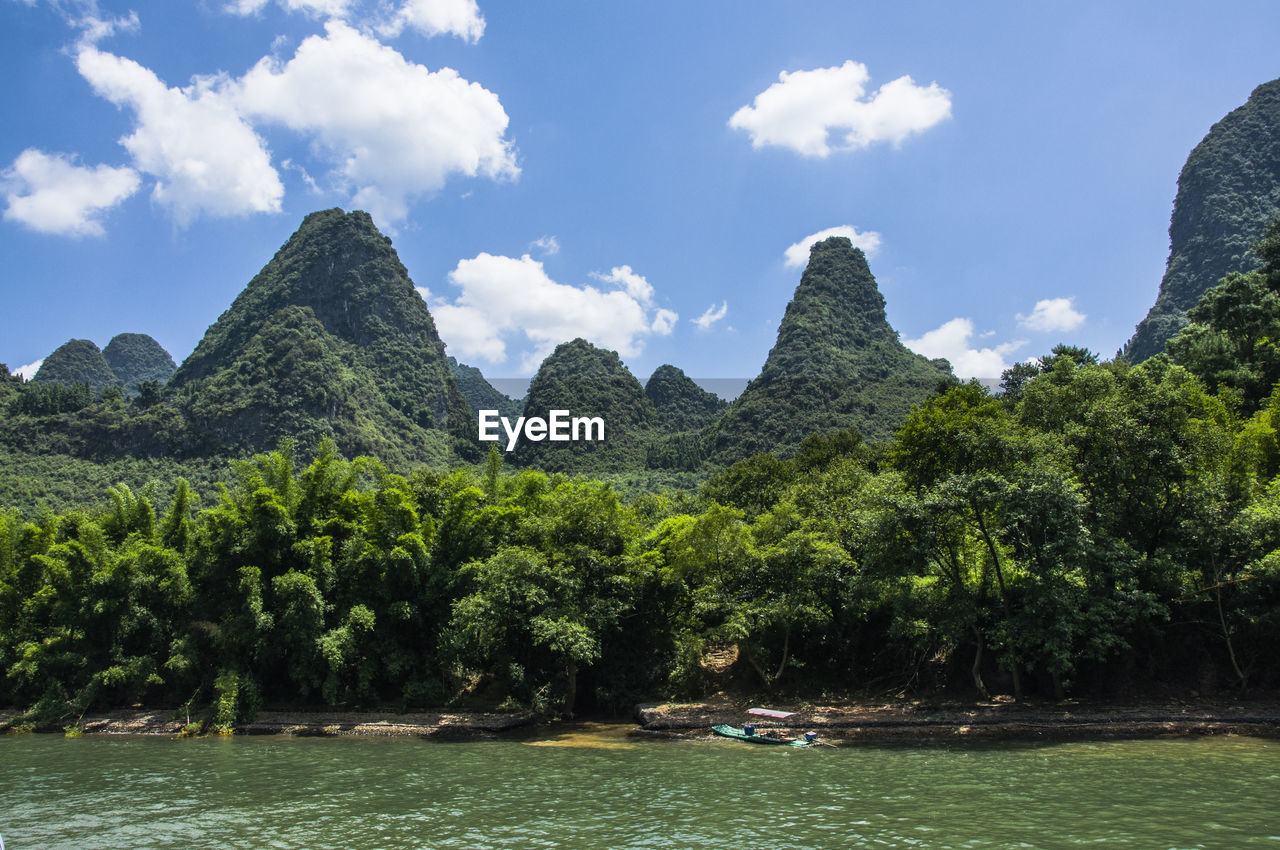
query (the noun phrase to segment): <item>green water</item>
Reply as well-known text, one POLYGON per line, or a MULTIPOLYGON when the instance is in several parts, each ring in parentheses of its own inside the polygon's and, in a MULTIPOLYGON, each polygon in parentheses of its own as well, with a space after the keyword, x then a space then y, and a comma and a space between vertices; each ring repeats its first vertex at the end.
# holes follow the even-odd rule
POLYGON ((408 740, 251 738, 177 740, 131 737, 0 736, 0 832, 9 850, 38 847, 69 848, 724 847, 1056 847, 1077 846, 1162 848, 1280 846, 1280 742, 1232 738, 967 748, 858 746, 796 750, 727 742, 633 741, 609 727, 583 727, 552 739, 445 744, 408 740))

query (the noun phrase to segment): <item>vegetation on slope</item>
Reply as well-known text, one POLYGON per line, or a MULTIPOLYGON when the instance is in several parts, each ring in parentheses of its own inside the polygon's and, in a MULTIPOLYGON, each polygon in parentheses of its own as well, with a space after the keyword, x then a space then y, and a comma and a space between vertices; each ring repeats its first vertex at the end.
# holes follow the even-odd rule
POLYGON ((150 335, 134 333, 121 333, 112 338, 102 353, 104 358, 127 395, 137 395, 142 383, 151 382, 161 385, 165 384, 177 368, 170 354, 150 335))
MULTIPOLYGON (((331 428, 342 434, 365 433, 364 421, 375 422, 388 437, 413 428, 460 437, 459 446, 474 446, 474 421, 452 375, 433 320, 386 237, 379 233, 367 213, 335 210, 311 213, 288 241, 209 330, 171 380, 170 389, 194 400, 220 388, 245 388, 236 373, 248 370, 265 377, 290 378, 292 369, 253 363, 255 357, 280 355, 282 350, 262 348, 262 334, 284 308, 306 309, 311 317, 306 335, 343 370, 324 378, 326 400, 314 399, 309 409, 313 418, 322 406, 351 417, 343 424, 306 423, 310 432, 331 428), (350 386, 352 373, 386 403, 375 408, 360 408, 370 397, 350 386), (332 395, 336 384, 347 388, 345 408, 332 395)), ((267 394, 256 422, 212 416, 222 402, 232 406, 241 402, 230 394, 204 404, 206 416, 196 421, 213 439, 264 447, 272 444, 273 431, 265 426, 271 419, 291 416, 288 408, 271 404, 273 394, 282 400, 306 387, 259 388, 267 394)), ((400 447, 404 454, 415 457, 421 445, 439 442, 425 434, 400 447)), ((356 444, 339 444, 344 451, 357 452, 356 444)))
POLYGON ((604 440, 586 440, 559 442, 522 440, 514 452, 514 460, 523 465, 534 465, 549 471, 595 472, 644 468, 646 443, 655 426, 654 411, 639 382, 629 371, 615 352, 597 348, 582 338, 560 345, 544 360, 530 385, 523 409, 523 416, 548 418, 550 410, 568 410, 570 416, 601 417, 605 424, 604 440))
POLYGON ((1124 349, 1124 356, 1135 364, 1159 353, 1187 322, 1186 312, 1196 305, 1205 292, 1230 273, 1250 271, 1258 261, 1249 248, 1262 234, 1264 225, 1280 212, 1280 79, 1256 87, 1247 102, 1216 123, 1191 153, 1181 173, 1170 226, 1170 253, 1157 300, 1124 349))
POLYGON ((486 380, 480 369, 459 362, 451 355, 448 360, 451 371, 457 383, 459 391, 469 404, 473 411, 486 410, 498 410, 500 415, 514 419, 521 415, 523 404, 521 400, 515 400, 497 390, 486 380))
POLYGON ((906 349, 885 318, 884 303, 862 253, 846 237, 833 237, 813 245, 809 262, 779 328, 778 337, 761 372, 731 406, 709 435, 713 460, 728 463, 764 451, 791 452, 811 433, 855 428, 867 438, 878 440, 889 437, 911 408, 951 378, 950 367, 942 361, 930 361, 906 349))
POLYGON ((108 387, 118 386, 119 381, 96 344, 87 339, 73 339, 65 343, 45 358, 33 379, 38 382, 68 386, 86 384, 94 394, 99 394, 108 387))
POLYGON ((644 387, 645 395, 653 406, 656 421, 661 429, 666 432, 697 431, 713 423, 728 407, 728 403, 713 394, 702 389, 680 369, 671 365, 662 365, 655 370, 644 387))

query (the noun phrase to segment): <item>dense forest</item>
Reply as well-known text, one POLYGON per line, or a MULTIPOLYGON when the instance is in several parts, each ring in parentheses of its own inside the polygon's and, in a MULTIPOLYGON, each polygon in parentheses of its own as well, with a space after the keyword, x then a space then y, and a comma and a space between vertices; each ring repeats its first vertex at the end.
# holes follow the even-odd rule
POLYGON ((344 460, 329 442, 310 458, 296 458, 292 444, 233 463, 229 484, 207 505, 182 478, 163 493, 113 486, 105 509, 0 517, 0 702, 29 707, 24 723, 72 723, 89 708, 136 704, 187 706, 213 727, 227 727, 266 703, 410 708, 444 703, 525 705, 548 714, 624 709, 640 698, 699 695, 711 684, 704 657, 732 646, 738 687, 770 693, 943 692, 1055 696, 1168 687, 1206 692, 1274 686, 1280 678, 1280 395, 1273 340, 1280 317, 1280 222, 1255 249, 1263 268, 1229 278, 1207 294, 1170 350, 1135 367, 1068 346, 1008 371, 997 397, 975 382, 944 386, 912 409, 890 439, 870 444, 852 429, 809 436, 787 458, 761 453, 719 470, 695 493, 647 493, 625 498, 607 482, 531 469, 509 470, 496 450, 480 465, 449 470, 424 465, 400 475, 372 458, 344 460))
POLYGON ((18 707, 20 725, 73 725, 88 710, 140 704, 188 710, 199 728, 227 729, 265 705, 404 709, 437 705, 524 706, 548 715, 625 710, 640 699, 692 697, 723 687, 771 695, 880 694, 1038 695, 1246 692, 1280 685, 1280 226, 1272 193, 1271 119, 1280 91, 1273 82, 1213 129, 1183 170, 1163 298, 1124 356, 1109 362, 1070 344, 1006 371, 997 395, 902 347, 863 254, 842 237, 816 243, 761 374, 729 405, 700 389, 676 367, 663 366, 642 386, 614 352, 569 340, 544 361, 522 402, 500 395, 477 370, 448 358, 428 310, 387 240, 364 213, 315 212, 250 283, 179 368, 151 337, 121 333, 105 349, 74 339, 50 355, 30 383, 0 370, 0 704, 18 707), (484 404, 515 417, 561 408, 607 420, 606 443, 526 443, 507 455, 476 441, 474 410, 484 404))

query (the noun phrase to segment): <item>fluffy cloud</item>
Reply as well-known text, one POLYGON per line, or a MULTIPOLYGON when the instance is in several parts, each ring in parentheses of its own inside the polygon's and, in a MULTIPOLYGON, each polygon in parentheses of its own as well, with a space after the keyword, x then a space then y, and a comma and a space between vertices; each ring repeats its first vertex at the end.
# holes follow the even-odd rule
POLYGON ((635 273, 629 265, 612 268, 608 275, 594 272, 590 275, 595 279, 617 285, 627 292, 630 296, 643 305, 648 305, 652 303, 654 289, 644 277, 635 273))
POLYGON ((1087 317, 1073 308, 1073 298, 1056 298, 1037 301, 1031 315, 1016 314, 1020 326, 1036 331, 1047 332, 1062 332, 1074 330, 1082 325, 1087 317))
POLYGON ((928 129, 951 115, 951 93, 932 82, 928 87, 917 86, 908 75, 887 83, 869 97, 865 97, 870 76, 865 65, 851 60, 838 67, 780 73, 779 81, 754 98, 752 105, 742 107, 730 118, 729 127, 749 132, 754 149, 770 145, 789 148, 805 156, 826 157, 834 150, 856 150, 883 140, 898 144, 911 135, 928 129))
POLYGON ((560 251, 560 246, 555 236, 549 235, 540 238, 529 244, 529 248, 540 253, 544 256, 552 256, 557 255, 560 251))
POLYGON ((390 23, 380 29, 383 34, 397 35, 407 27, 414 29, 428 36, 450 34, 472 43, 477 42, 485 31, 485 21, 479 10, 475 0, 405 0, 393 17, 390 23))
POLYGON ((288 63, 265 57, 235 85, 237 105, 254 118, 313 135, 319 149, 333 160, 339 180, 352 192, 353 203, 370 211, 381 224, 391 225, 407 216, 409 198, 439 190, 451 175, 512 180, 520 174, 511 144, 504 138, 509 119, 496 95, 447 67, 435 72, 405 59, 400 53, 341 22, 329 21, 324 35, 306 38, 288 63))
MULTIPOLYGON (((348 13, 351 5, 350 0, 278 0, 281 6, 291 12, 299 12, 322 17, 342 17, 348 13)), ((233 0, 225 6, 226 11, 243 16, 253 15, 258 13, 268 4, 269 0, 233 0)))
POLYGON ((843 225, 826 229, 810 235, 791 245, 785 252, 786 266, 801 268, 807 264, 811 247, 816 243, 833 236, 843 236, 849 238, 853 246, 861 249, 868 255, 874 255, 879 249, 882 240, 880 233, 872 231, 860 233, 853 226, 843 225))
POLYGON ((973 348, 970 341, 974 335, 974 323, 969 318, 955 318, 915 339, 906 339, 902 342, 911 350, 930 358, 944 357, 949 360, 956 375, 962 379, 998 377, 1009 365, 1004 358, 1025 345, 1025 341, 1016 341, 1000 344, 992 348, 973 348))
MULTIPOLYGON (((454 354, 465 359, 479 358, 498 365, 508 359, 508 345, 526 343, 533 347, 522 355, 521 368, 531 372, 557 344, 580 336, 626 356, 636 356, 642 349, 645 336, 670 334, 678 317, 670 310, 649 311, 627 288, 604 292, 590 285, 579 287, 554 282, 546 273, 542 263, 527 255, 517 258, 482 253, 475 258, 461 260, 448 279, 462 291, 454 302, 438 301, 430 305, 441 335, 454 354)), ((644 280, 624 265, 625 274, 644 280)))
POLYGON ((77 69, 99 95, 135 113, 137 124, 134 132, 119 141, 130 152, 135 167, 157 179, 152 194, 154 201, 170 209, 181 224, 203 214, 221 216, 280 211, 283 187, 264 144, 220 85, 223 81, 217 77, 197 78, 188 88, 169 88, 151 71, 133 61, 85 45, 77 55, 77 69))
MULTIPOLYGON (((475 0, 404 0, 398 4, 363 2, 359 0, 275 0, 287 12, 299 12, 315 17, 362 22, 375 22, 372 28, 382 35, 396 37, 409 28, 429 37, 440 35, 453 35, 475 44, 485 32, 485 21, 475 0)), ((224 5, 224 10, 234 15, 247 16, 259 14, 272 0, 231 0, 224 5)))
POLYGON ((42 366, 44 360, 43 358, 30 364, 19 367, 10 373, 14 375, 19 375, 25 380, 31 380, 42 366))
POLYGON ((102 236, 104 231, 98 216, 135 193, 140 185, 139 175, 132 169, 105 166, 87 167, 76 164, 67 156, 28 149, 18 156, 13 165, 0 176, 7 198, 4 219, 21 223, 39 232, 73 236, 102 236))
POLYGON ((726 317, 728 311, 727 301, 723 301, 718 309, 713 303, 701 316, 690 320, 701 330, 704 331, 708 330, 716 323, 726 317))

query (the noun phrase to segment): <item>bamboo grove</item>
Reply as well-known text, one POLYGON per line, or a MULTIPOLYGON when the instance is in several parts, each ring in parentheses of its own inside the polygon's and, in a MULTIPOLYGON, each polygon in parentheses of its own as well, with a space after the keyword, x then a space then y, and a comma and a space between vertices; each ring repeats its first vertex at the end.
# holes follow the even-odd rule
POLYGON ((416 707, 465 700, 527 705, 548 713, 620 709, 646 696, 697 694, 707 683, 701 660, 709 646, 735 645, 752 689, 800 692, 900 689, 1057 694, 1070 690, 1134 690, 1157 683, 1242 689, 1275 682, 1280 651, 1280 482, 1279 395, 1246 417, 1231 397, 1215 396, 1189 371, 1160 357, 1136 368, 1065 353, 1047 359, 1042 372, 997 398, 975 383, 953 386, 915 409, 890 443, 871 447, 850 431, 809 439, 790 460, 760 454, 716 474, 696 497, 647 494, 625 501, 606 483, 527 470, 506 474, 495 452, 484 469, 393 474, 371 459, 344 460, 328 447, 302 465, 288 447, 234 463, 235 483, 204 507, 181 479, 158 514, 151 494, 113 487, 109 510, 0 520, 0 702, 31 708, 29 718, 56 723, 95 708, 138 704, 195 707, 226 726, 264 704, 416 707))

